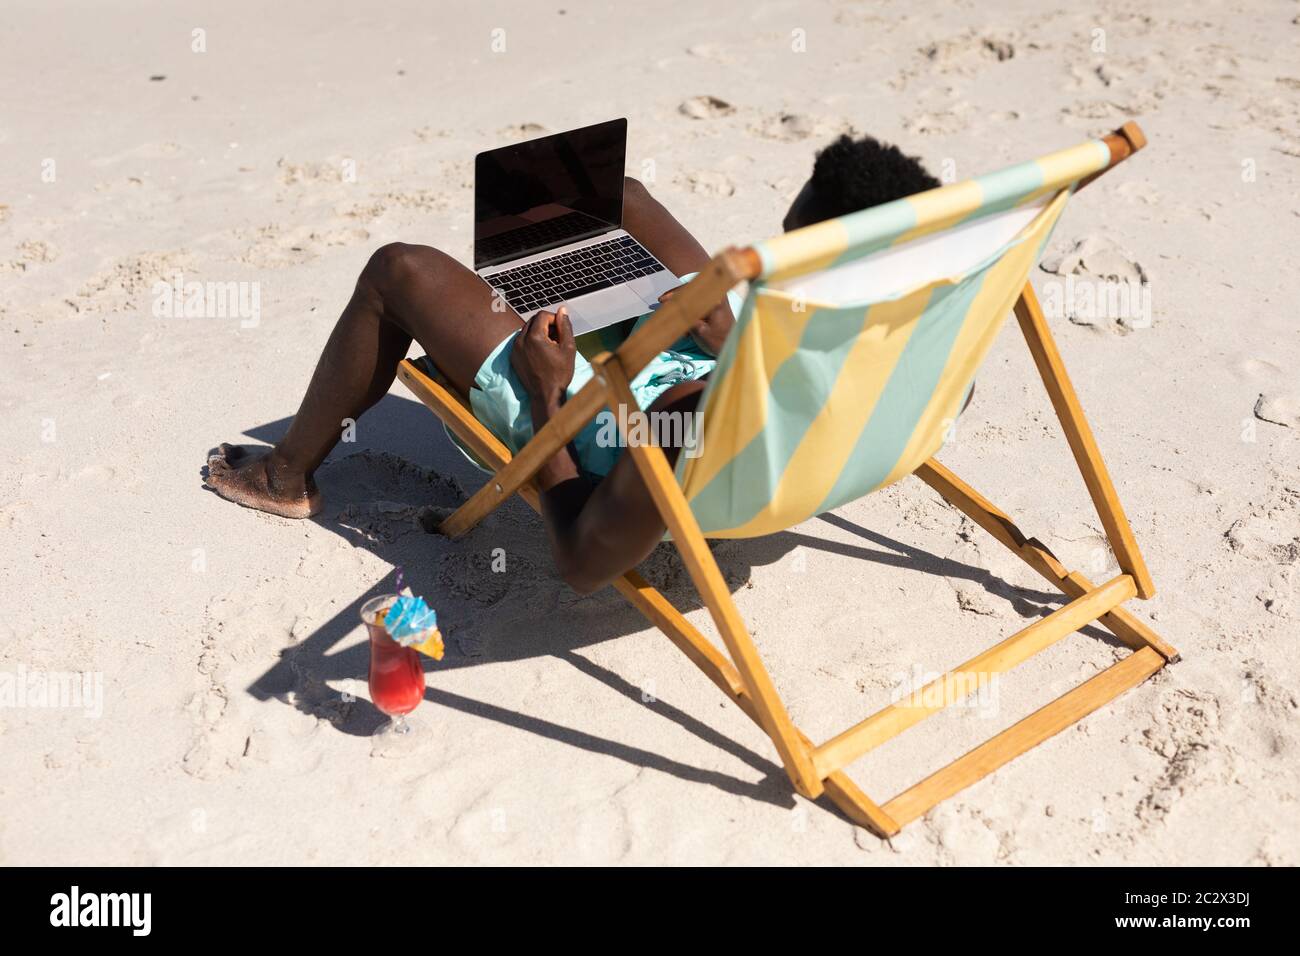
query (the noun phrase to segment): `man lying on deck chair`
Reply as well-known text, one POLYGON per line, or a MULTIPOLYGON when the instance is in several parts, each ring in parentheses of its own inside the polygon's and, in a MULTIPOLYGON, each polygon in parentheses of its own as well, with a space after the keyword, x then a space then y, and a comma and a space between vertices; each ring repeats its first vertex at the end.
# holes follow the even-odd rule
MULTIPOLYGON (((300 407, 283 439, 269 451, 222 444, 209 459, 205 483, 227 500, 281 516, 302 518, 317 514, 323 505, 312 475, 340 438, 340 421, 358 418, 387 393, 414 339, 459 392, 469 397, 476 416, 514 453, 590 378, 590 366, 578 355, 566 309, 537 313, 526 325, 513 310, 494 311, 491 290, 476 274, 438 249, 394 242, 377 250, 362 271, 353 294, 329 338, 300 407)), ((630 456, 597 439, 594 421, 536 474, 542 510, 558 571, 579 593, 591 593, 641 562, 661 539, 666 529, 630 456)), ((939 186, 917 161, 868 137, 855 142, 845 135, 817 155, 813 173, 784 217, 783 228, 788 231, 939 186)), ((631 384, 642 410, 687 415, 695 410, 722 345, 734 323, 732 307, 722 303, 671 349, 661 352, 631 384)), ((708 264, 706 249, 637 181, 628 179, 625 188, 624 227, 676 275, 687 276, 708 264)), ((671 464, 682 449, 664 447, 671 464)))

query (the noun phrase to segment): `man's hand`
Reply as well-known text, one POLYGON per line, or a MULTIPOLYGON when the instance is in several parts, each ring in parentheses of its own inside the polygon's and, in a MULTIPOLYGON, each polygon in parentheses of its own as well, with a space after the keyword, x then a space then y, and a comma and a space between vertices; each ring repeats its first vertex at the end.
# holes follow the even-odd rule
POLYGON ((518 336, 512 348, 511 364, 534 403, 557 404, 561 402, 573 377, 575 364, 576 345, 567 309, 561 305, 554 314, 545 310, 537 312, 518 336))
MULTIPOLYGON (((706 317, 689 330, 691 337, 701 349, 713 356, 718 355, 735 322, 728 299, 724 298, 706 317)), ((659 297, 660 303, 666 303, 673 295, 676 290, 669 290, 659 297)))

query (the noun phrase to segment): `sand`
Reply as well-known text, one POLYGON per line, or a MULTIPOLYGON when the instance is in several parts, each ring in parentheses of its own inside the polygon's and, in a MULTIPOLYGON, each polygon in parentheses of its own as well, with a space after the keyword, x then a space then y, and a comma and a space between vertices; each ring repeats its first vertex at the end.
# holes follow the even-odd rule
MULTIPOLYGON (((1300 271, 1292 255, 1300 218, 1300 6, 1279 0, 1208 8, 1176 3, 933 5, 769 2, 737 18, 732 4, 342 4, 39 3, 9 0, 0 34, 0 396, 7 446, 0 472, 0 673, 8 683, 85 676, 84 706, 0 706, 0 862, 67 864, 387 863, 1292 864, 1299 862, 1296 643, 1300 570, 1300 271), (790 791, 768 740, 610 589, 581 599, 557 581, 539 522, 517 502, 458 543, 422 531, 429 518, 481 481, 399 383, 320 470, 325 512, 297 522, 237 508, 201 487, 204 456, 218 442, 272 443, 283 431, 359 269, 377 246, 400 238, 468 259, 474 151, 623 114, 630 119, 629 167, 712 249, 774 233, 818 146, 849 128, 898 142, 936 171, 964 178, 1140 120, 1152 145, 1071 203, 1034 283, 1113 276, 1150 283, 1150 322, 1062 315, 1051 322, 1160 591, 1137 609, 1185 659, 883 842, 790 791), (395 566, 437 606, 449 650, 429 671, 419 733, 397 747, 375 746, 359 605, 392 583, 395 566), (179 281, 247 283, 244 315, 186 319, 154 286, 179 281)), ((797 722, 819 740, 884 705, 901 682, 954 665, 1059 606, 1059 596, 914 478, 768 540, 719 544, 716 553, 797 722)), ((1089 577, 1104 579, 1115 565, 1013 322, 982 370, 976 399, 942 458, 1089 577)), ((853 766, 850 775, 881 802, 1119 657, 1120 649, 1093 630, 1070 637, 1003 680, 995 707, 960 707, 918 726, 853 766)), ((645 572, 705 627, 682 566, 669 552, 654 554, 645 572)))

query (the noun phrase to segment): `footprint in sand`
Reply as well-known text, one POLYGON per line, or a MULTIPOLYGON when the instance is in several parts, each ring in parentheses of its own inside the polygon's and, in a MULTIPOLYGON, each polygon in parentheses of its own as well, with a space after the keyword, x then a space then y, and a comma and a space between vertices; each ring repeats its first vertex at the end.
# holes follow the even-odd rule
POLYGON ((509 125, 498 130, 498 136, 507 140, 516 139, 529 139, 544 135, 549 131, 544 125, 534 122, 524 122, 522 123, 509 125))
POLYGON ((1290 528, 1262 514, 1251 514, 1235 520, 1224 534, 1225 540, 1232 550, 1252 560, 1263 563, 1290 564, 1300 559, 1300 523, 1293 514, 1290 528))
POLYGON ((304 227, 286 231, 277 224, 269 224, 250 230, 235 230, 234 234, 237 238, 249 243, 244 253, 236 257, 237 261, 258 268, 282 268, 305 263, 316 257, 316 253, 310 249, 308 239, 309 231, 304 227))
POLYGON ((693 119, 701 120, 716 118, 729 115, 735 112, 735 106, 717 97, 709 95, 703 95, 690 98, 681 103, 678 108, 679 112, 693 119))
POLYGON ((158 281, 171 282, 176 273, 190 273, 193 265, 191 255, 183 249, 159 253, 145 252, 118 260, 86 281, 72 297, 63 301, 78 313, 114 313, 147 309, 152 288, 158 281))
MULTIPOLYGON (((1059 112, 1066 122, 1074 126, 1085 125, 1091 127, 1102 122, 1109 123, 1117 119, 1123 120, 1157 111, 1171 88, 1167 80, 1160 80, 1150 88, 1133 91, 1123 98, 1102 98, 1076 102, 1062 108, 1059 112)), ((1110 130, 1100 125, 1095 134, 1100 135, 1110 130)))
POLYGON ((1262 379, 1268 380, 1284 378, 1286 373, 1282 367, 1273 362, 1255 357, 1246 357, 1234 363, 1238 378, 1250 381, 1262 379))
POLYGON ((1300 569, 1295 564, 1279 569, 1270 576, 1264 587, 1256 594, 1256 598, 1269 613, 1281 618, 1294 619, 1300 615, 1300 606, 1297 601, 1300 597, 1300 569))
POLYGON ((1224 534, 1225 542, 1231 550, 1253 561, 1287 567, 1300 564, 1300 493, 1292 476, 1276 473, 1272 476, 1270 490, 1262 500, 1251 504, 1248 512, 1234 520, 1224 534))
POLYGON ((1040 268, 1046 272, 1063 276, 1068 274, 1085 275, 1095 278, 1122 281, 1149 282, 1150 278, 1143 266, 1132 258, 1109 238, 1098 235, 1088 235, 1065 246, 1055 244, 1043 258, 1040 268))
POLYGON ((727 54, 721 45, 710 43, 700 43, 687 48, 686 53, 693 57, 726 64, 734 62, 734 58, 727 54))
POLYGON ((346 204, 336 207, 336 213, 346 219, 372 223, 394 210, 403 210, 424 214, 443 211, 451 207, 453 198, 450 190, 445 188, 425 188, 421 189, 389 190, 381 194, 373 195, 361 202, 346 204))
POLYGON ((270 224, 251 230, 235 230, 234 237, 248 243, 245 252, 237 257, 237 261, 259 268, 283 268, 301 264, 318 257, 320 248, 350 246, 365 242, 371 237, 369 231, 359 226, 339 226, 319 227, 301 226, 287 230, 277 224, 270 224))
POLYGON ((538 589, 551 589, 550 575, 525 556, 512 550, 496 556, 491 550, 460 548, 444 555, 438 560, 437 575, 440 596, 453 598, 481 607, 496 605, 512 593, 521 596, 537 594, 538 589), (503 566, 500 561, 503 556, 505 561, 503 566))
POLYGON ((7 263, 0 264, 0 268, 19 273, 27 272, 33 266, 54 262, 59 256, 58 248, 43 240, 27 240, 20 243, 16 248, 18 258, 7 263))
POLYGON ((1218 697, 1210 693, 1181 688, 1161 695, 1160 705, 1154 712, 1151 724, 1142 733, 1142 743, 1166 761, 1165 768, 1138 806, 1138 816, 1145 824, 1159 822, 1190 792, 1207 784, 1231 779, 1232 752, 1226 745, 1210 743, 1222 739, 1219 732, 1222 704, 1218 697))
POLYGON ((1050 316, 1062 316, 1074 324, 1124 333, 1149 327, 1152 323, 1150 289, 1150 276, 1144 267, 1109 238, 1091 234, 1070 244, 1059 244, 1050 249, 1039 266, 1044 271, 1068 281, 1049 284, 1043 293, 1044 306, 1050 316))
POLYGON ((335 500, 355 502, 376 501, 391 501, 417 507, 427 506, 454 507, 462 503, 468 495, 457 480, 436 470, 424 467, 391 452, 367 449, 328 460, 318 474, 318 481, 335 500))
POLYGON ((935 135, 950 136, 961 132, 969 128, 970 124, 971 107, 965 103, 957 103, 952 108, 934 112, 926 112, 904 119, 903 127, 906 132, 913 135, 935 135))
POLYGON ((347 177, 343 174, 354 172, 355 168, 351 160, 341 156, 333 156, 321 161, 308 161, 297 163, 288 156, 281 156, 276 162, 276 176, 281 186, 316 186, 355 181, 355 176, 347 177))
POLYGON ((781 112, 765 119, 756 125, 750 127, 751 131, 765 138, 786 142, 802 141, 812 137, 829 140, 842 134, 855 132, 853 126, 843 119, 805 114, 781 112))
POLYGON ((728 197, 735 193, 735 184, 725 173, 709 171, 695 171, 687 174, 682 180, 686 189, 693 193, 702 195, 728 197))
POLYGON ((971 29, 957 36, 929 44, 919 51, 939 74, 961 73, 970 74, 979 72, 992 63, 1004 62, 1015 57, 1016 49, 1014 38, 978 33, 971 29))
POLYGON ((334 161, 295 163, 287 157, 282 156, 277 161, 277 178, 281 185, 289 186, 307 184, 330 183, 342 183, 344 179, 344 163, 342 159, 334 161))
POLYGON ((1123 182, 1116 190, 1117 194, 1131 202, 1135 201, 1147 205, 1156 205, 1161 202, 1162 196, 1151 184, 1139 181, 1130 181, 1123 182))
POLYGON ((1089 91, 1095 92, 1107 88, 1124 79, 1125 75, 1117 71, 1113 64, 1105 63, 1097 65, 1072 66, 1069 72, 1071 78, 1066 88, 1072 92, 1089 91))

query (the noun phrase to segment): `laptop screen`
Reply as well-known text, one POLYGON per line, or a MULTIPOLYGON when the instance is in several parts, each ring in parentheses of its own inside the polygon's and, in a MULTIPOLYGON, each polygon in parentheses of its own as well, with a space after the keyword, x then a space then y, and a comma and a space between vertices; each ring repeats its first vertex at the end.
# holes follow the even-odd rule
POLYGON ((476 269, 539 252, 621 227, 627 120, 618 119, 477 154, 476 160, 474 257, 476 269))

